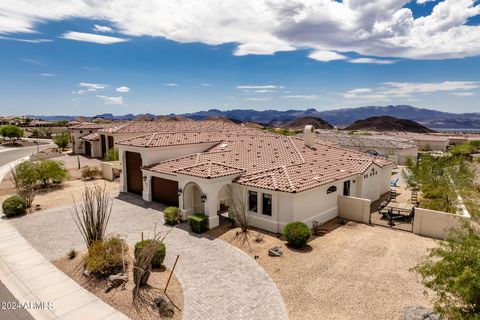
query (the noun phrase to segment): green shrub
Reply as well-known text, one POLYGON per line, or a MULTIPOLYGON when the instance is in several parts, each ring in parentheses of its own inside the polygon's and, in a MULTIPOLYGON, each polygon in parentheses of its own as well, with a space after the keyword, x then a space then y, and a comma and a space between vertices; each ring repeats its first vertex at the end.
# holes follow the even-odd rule
POLYGON ((68 172, 63 163, 57 161, 46 159, 42 159, 37 165, 37 176, 38 180, 42 182, 43 185, 46 185, 50 182, 54 182, 59 183, 65 181, 69 176, 68 172))
POLYGON ((177 207, 167 207, 164 211, 164 217, 166 224, 171 225, 176 225, 178 222, 180 218, 180 209, 177 207))
POLYGON ((15 195, 8 198, 3 202, 2 209, 4 214, 8 217, 24 214, 25 213, 28 206, 27 202, 21 197, 17 195, 15 195))
POLYGON ((60 148, 63 150, 69 145, 71 138, 70 134, 66 132, 60 134, 58 134, 53 138, 53 142, 60 148))
POLYGON ((104 161, 118 161, 119 159, 119 154, 118 149, 114 148, 112 148, 108 150, 104 157, 104 161))
POLYGON ((308 226, 302 222, 293 222, 286 225, 284 229, 284 235, 287 240, 288 244, 289 244, 293 247, 297 248, 301 248, 305 246, 307 242, 310 237, 310 230, 308 226))
POLYGON ((117 237, 112 237, 103 241, 99 240, 93 242, 88 249, 88 255, 86 259, 86 267, 94 275, 102 277, 118 273, 122 270, 124 254, 128 251, 128 246, 126 246, 123 240, 117 237), (123 253, 122 250, 122 245, 123 247, 123 253))
POLYGON ((19 139, 17 138, 23 137, 24 133, 23 129, 20 128, 20 127, 13 125, 6 125, 0 128, 0 133, 3 137, 11 139, 19 139))
POLYGON ((135 258, 137 258, 142 249, 146 247, 152 243, 152 240, 157 246, 156 251, 154 256, 152 260, 152 267, 157 268, 161 266, 164 261, 166 254, 166 249, 165 244, 159 241, 147 239, 148 240, 141 241, 136 243, 135 246, 134 252, 135 258))
POLYGON ((208 228, 208 216, 205 215, 200 213, 196 213, 188 217, 188 222, 190 227, 193 232, 197 233, 201 233, 207 230, 208 228))
POLYGON ((102 171, 96 167, 86 167, 83 169, 81 174, 82 178, 87 179, 92 179, 97 178, 102 176, 102 171))

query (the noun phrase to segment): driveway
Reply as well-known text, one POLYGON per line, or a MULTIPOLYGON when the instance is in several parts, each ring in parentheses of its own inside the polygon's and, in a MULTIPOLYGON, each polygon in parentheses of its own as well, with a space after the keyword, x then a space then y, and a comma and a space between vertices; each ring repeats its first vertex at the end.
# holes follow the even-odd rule
MULTIPOLYGON (((185 308, 183 312, 184 319, 287 319, 287 312, 278 288, 265 271, 250 257, 238 249, 225 243, 221 240, 189 233, 184 226, 172 230, 165 240, 167 247, 166 265, 171 268, 178 253, 180 257, 175 272, 183 288, 185 308)), ((42 255, 51 260, 64 256, 71 249, 81 250, 85 249, 81 236, 70 214, 71 206, 52 209, 10 220, 19 231, 42 255)), ((165 232, 171 229, 164 225, 162 206, 154 203, 146 203, 138 197, 126 194, 122 194, 113 200, 113 211, 107 232, 123 234, 131 246, 141 239, 141 232, 146 239, 153 233, 156 225, 157 231, 165 232)))

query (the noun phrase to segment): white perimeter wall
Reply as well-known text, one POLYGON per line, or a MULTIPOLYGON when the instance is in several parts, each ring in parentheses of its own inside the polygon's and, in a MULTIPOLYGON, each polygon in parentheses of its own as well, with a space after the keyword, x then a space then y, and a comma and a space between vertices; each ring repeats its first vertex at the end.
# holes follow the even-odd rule
POLYGON ((463 219, 469 219, 468 217, 457 215, 452 214, 444 212, 432 210, 421 208, 415 208, 415 213, 413 225, 413 233, 434 238, 441 239, 445 239, 450 229, 460 227, 465 220, 463 219))

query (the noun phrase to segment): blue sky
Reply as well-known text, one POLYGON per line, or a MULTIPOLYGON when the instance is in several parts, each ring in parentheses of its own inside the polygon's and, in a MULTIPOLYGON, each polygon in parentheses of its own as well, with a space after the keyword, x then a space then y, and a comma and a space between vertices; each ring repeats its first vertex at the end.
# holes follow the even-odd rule
POLYGON ((284 110, 310 108, 321 110, 369 105, 405 104, 454 112, 479 112, 480 78, 480 5, 474 0, 417 1, 383 0, 372 1, 356 0, 345 1, 319 0, 317 5, 310 2, 277 0, 275 6, 270 8, 272 2, 246 1, 239 6, 238 2, 206 0, 201 4, 194 2, 183 6, 174 1, 151 2, 151 6, 128 0, 117 0, 110 8, 79 1, 65 1, 63 6, 56 5, 55 1, 6 1, 0 5, 0 114, 58 114, 79 115, 141 113, 167 114, 189 112, 214 108, 222 109, 243 108, 284 110))

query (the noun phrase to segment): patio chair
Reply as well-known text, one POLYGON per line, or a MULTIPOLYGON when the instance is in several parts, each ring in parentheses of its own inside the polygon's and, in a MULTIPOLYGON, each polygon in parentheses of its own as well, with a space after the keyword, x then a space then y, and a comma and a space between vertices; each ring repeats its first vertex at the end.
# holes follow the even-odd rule
POLYGON ((397 186, 399 179, 400 178, 396 178, 396 179, 393 180, 393 178, 390 182, 391 187, 398 187, 398 184, 397 186))

